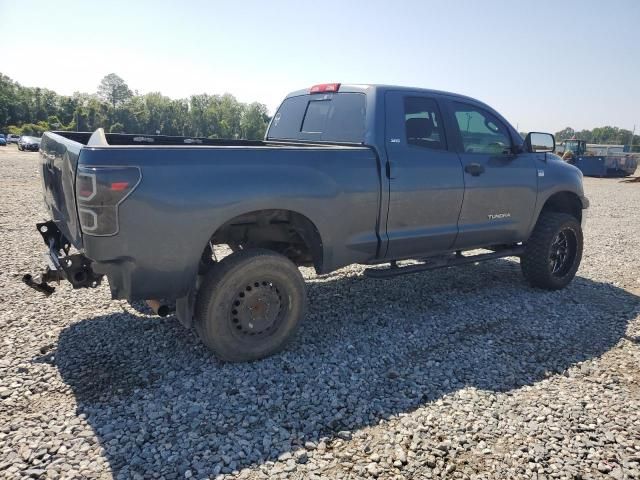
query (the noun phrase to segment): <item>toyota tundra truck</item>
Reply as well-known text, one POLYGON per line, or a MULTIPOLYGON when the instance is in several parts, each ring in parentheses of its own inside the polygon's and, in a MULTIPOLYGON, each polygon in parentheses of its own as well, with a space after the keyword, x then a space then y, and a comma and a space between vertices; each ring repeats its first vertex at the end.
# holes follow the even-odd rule
POLYGON ((223 361, 250 361, 274 354, 290 341, 306 311, 305 283, 298 267, 311 265, 319 275, 356 263, 368 265, 363 274, 379 279, 504 257, 519 257, 522 273, 531 286, 543 289, 562 289, 572 281, 580 264, 583 245, 582 223, 588 202, 583 192, 582 173, 553 154, 556 145, 553 135, 534 132, 523 138, 501 115, 487 105, 467 96, 417 88, 329 83, 290 93, 273 116, 263 141, 231 140, 145 135, 66 132, 45 132, 40 148, 43 191, 50 218, 36 226, 46 244, 49 265, 42 273, 23 277, 26 284, 49 295, 54 290, 50 283, 65 278, 75 288, 95 287, 107 278, 113 299, 146 300, 156 313, 167 314, 170 305, 181 323, 196 330, 202 341, 223 361), (216 257, 216 246, 227 246, 233 252, 223 258, 216 257))

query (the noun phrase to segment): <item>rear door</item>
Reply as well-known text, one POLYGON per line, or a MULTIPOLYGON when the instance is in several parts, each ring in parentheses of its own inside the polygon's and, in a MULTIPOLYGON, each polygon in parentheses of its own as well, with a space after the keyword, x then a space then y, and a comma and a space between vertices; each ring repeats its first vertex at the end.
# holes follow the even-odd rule
POLYGON ((386 171, 389 182, 389 204, 387 222, 388 245, 385 257, 392 259, 416 257, 450 249, 455 241, 457 233, 457 223, 463 199, 464 187, 461 163, 457 154, 449 149, 450 142, 446 134, 438 99, 434 96, 410 92, 390 91, 385 94, 386 117, 385 138, 388 161, 386 171))
POLYGON ((458 224, 459 232, 455 245, 455 249, 462 249, 483 246, 516 242, 524 240, 531 222, 535 207, 537 194, 537 172, 534 155, 527 153, 515 153, 511 131, 505 123, 490 111, 471 102, 447 101, 455 132, 457 148, 464 172, 465 194, 458 224))

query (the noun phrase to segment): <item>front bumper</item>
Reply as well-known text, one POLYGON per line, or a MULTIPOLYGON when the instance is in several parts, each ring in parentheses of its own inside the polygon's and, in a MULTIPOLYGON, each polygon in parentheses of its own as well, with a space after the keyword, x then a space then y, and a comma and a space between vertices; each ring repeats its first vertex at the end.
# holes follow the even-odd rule
POLYGON ((60 231, 53 220, 43 223, 38 223, 36 226, 48 248, 45 258, 48 264, 43 272, 35 275, 25 274, 22 279, 28 286, 47 295, 52 294, 56 289, 48 284, 54 281, 58 284, 62 280, 68 280, 74 288, 94 288, 100 285, 103 275, 96 274, 92 268, 92 261, 82 254, 69 254, 71 244, 60 231))

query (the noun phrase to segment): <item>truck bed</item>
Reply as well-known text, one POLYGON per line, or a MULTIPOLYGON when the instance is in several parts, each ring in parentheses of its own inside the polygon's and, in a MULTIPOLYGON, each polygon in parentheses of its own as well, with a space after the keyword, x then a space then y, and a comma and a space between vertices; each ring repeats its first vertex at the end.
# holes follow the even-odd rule
POLYGON ((73 246, 84 251, 95 264, 95 270, 108 275, 114 298, 150 298, 149 294, 180 295, 188 291, 204 247, 218 228, 238 215, 248 212, 268 209, 296 211, 310 220, 327 241, 320 270, 328 271, 355 261, 364 263, 376 257, 379 244, 381 170, 375 150, 362 145, 297 142, 271 142, 137 135, 107 134, 105 143, 90 141, 91 133, 47 132, 43 137, 41 152, 45 201, 57 227, 73 246), (118 208, 119 232, 110 236, 97 236, 82 232, 79 223, 75 189, 76 172, 79 165, 86 167, 137 167, 141 173, 141 181, 118 208))

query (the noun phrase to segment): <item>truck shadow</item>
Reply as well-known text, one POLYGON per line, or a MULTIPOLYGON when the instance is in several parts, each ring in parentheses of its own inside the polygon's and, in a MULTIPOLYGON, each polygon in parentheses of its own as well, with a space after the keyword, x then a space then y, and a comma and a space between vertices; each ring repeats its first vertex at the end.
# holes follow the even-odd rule
POLYGON ((639 304, 640 298, 619 288, 579 277, 562 292, 541 292, 525 286, 517 263, 503 260, 478 265, 378 281, 357 276, 316 278, 308 281, 310 310, 295 341, 285 352, 265 360, 248 364, 225 364, 218 361, 199 343, 196 336, 172 319, 160 319, 121 313, 83 320, 68 327, 59 336, 56 350, 35 361, 53 362, 76 396, 78 412, 84 414, 101 442, 113 472, 128 478, 136 474, 181 474, 189 468, 198 477, 260 464, 325 437, 331 441, 340 430, 354 431, 402 412, 410 411, 467 386, 499 393, 534 383, 588 359, 604 354, 623 338, 639 304))

